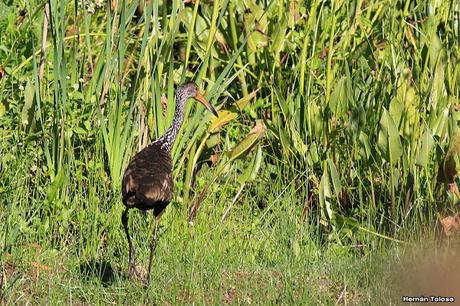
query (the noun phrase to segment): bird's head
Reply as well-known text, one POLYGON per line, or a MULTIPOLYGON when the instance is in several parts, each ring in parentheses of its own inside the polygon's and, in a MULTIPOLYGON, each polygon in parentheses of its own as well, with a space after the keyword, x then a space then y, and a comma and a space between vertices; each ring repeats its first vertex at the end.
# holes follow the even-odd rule
POLYGON ((186 101, 191 98, 195 99, 205 106, 214 116, 218 117, 218 114, 216 110, 202 95, 199 91, 198 86, 192 81, 188 81, 179 86, 177 90, 177 95, 179 99, 183 99, 186 101))

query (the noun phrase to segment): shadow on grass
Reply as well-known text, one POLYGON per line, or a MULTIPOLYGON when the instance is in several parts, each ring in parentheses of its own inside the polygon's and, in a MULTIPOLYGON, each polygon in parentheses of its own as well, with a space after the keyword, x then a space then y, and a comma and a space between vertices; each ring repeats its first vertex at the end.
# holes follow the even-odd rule
POLYGON ((106 261, 100 261, 93 259, 89 261, 80 264, 79 268, 81 276, 86 280, 89 281, 97 279, 102 283, 102 285, 106 287, 110 285, 118 278, 126 278, 126 276, 120 271, 113 268, 110 262, 106 261))

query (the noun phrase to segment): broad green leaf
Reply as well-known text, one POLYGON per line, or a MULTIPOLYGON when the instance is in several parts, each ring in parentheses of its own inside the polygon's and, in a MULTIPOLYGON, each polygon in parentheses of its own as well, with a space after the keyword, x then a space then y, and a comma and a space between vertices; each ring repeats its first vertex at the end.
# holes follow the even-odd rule
POLYGON ((218 131, 225 125, 236 118, 237 118, 238 114, 237 112, 228 110, 221 110, 223 111, 219 111, 219 117, 213 119, 209 128, 209 133, 214 133, 218 131))
POLYGON ((246 3, 249 9, 245 11, 243 19, 246 32, 250 34, 248 41, 248 46, 252 51, 257 52, 262 51, 264 47, 268 44, 268 36, 266 35, 267 31, 268 21, 267 15, 264 9, 251 0, 246 3))
POLYGON ((322 209, 326 208, 326 212, 328 219, 332 221, 334 213, 332 209, 330 200, 332 196, 332 194, 330 186, 329 176, 327 172, 327 169, 325 169, 321 178, 320 184, 319 187, 319 198, 322 209))
POLYGON ((246 10, 245 18, 246 17, 248 17, 248 21, 252 24, 256 23, 260 30, 265 32, 268 26, 268 18, 266 10, 256 3, 258 2, 254 0, 250 0, 246 2, 246 4, 250 10, 246 10))
POLYGON ((404 103, 397 93, 397 96, 396 96, 391 100, 389 108, 389 113, 395 124, 399 129, 401 119, 405 111, 404 107, 404 103))
POLYGON ((257 148, 257 151, 255 160, 253 170, 251 173, 250 180, 255 180, 260 168, 262 160, 262 148, 260 144, 259 144, 257 148))
POLYGON ((266 128, 262 121, 257 121, 256 125, 255 126, 248 134, 244 139, 233 148, 229 154, 229 157, 230 161, 235 159, 239 157, 250 149, 256 142, 265 132, 266 128))
POLYGON ((241 184, 246 183, 250 178, 253 169, 256 156, 254 153, 253 157, 250 162, 240 176, 238 176, 237 181, 241 184))
POLYGON ((431 26, 430 33, 431 38, 428 44, 429 51, 430 57, 430 67, 433 69, 438 61, 439 56, 441 55, 443 46, 441 41, 436 33, 436 26, 433 19, 434 17, 430 17, 428 21, 431 26))
POLYGON ((390 104, 389 112, 395 124, 403 136, 409 137, 416 133, 415 135, 417 138, 419 119, 418 114, 416 110, 419 106, 419 99, 416 94, 414 87, 411 84, 412 74, 412 70, 408 68, 404 68, 398 83, 398 87, 396 95, 392 100, 390 104))
POLYGON ((241 176, 238 177, 238 182, 241 184, 251 181, 255 179, 260 168, 262 157, 262 152, 261 147, 259 144, 257 147, 257 151, 252 158, 250 163, 243 172, 241 176))
POLYGON ((238 107, 240 111, 244 109, 247 104, 255 97, 257 93, 260 89, 260 87, 256 89, 236 102, 236 104, 238 107))
POLYGON ((389 162, 393 162, 399 159, 402 154, 402 145, 400 139, 399 132, 392 118, 386 109, 384 108, 380 122, 380 129, 377 142, 379 148, 384 158, 389 162))
POLYGON ((309 110, 311 119, 311 129, 312 129, 311 133, 317 137, 319 138, 324 136, 323 133, 323 123, 322 125, 323 118, 323 114, 321 108, 318 104, 317 101, 312 101, 309 106, 309 110))
POLYGON ((283 18, 280 23, 276 26, 271 37, 272 39, 272 43, 270 48, 273 53, 278 57, 279 51, 280 53, 283 48, 284 44, 286 40, 286 35, 285 35, 287 27, 287 23, 286 18, 283 18))
POLYGON ((441 110, 437 112, 433 112, 431 116, 431 113, 429 119, 430 124, 430 128, 433 132, 433 135, 443 138, 445 134, 447 131, 449 112, 449 107, 446 107, 441 110))
POLYGON ((421 167, 426 167, 428 163, 429 159, 429 155, 434 145, 434 140, 431 133, 429 129, 427 129, 423 135, 420 141, 420 144, 418 152, 416 159, 416 165, 420 166, 421 167))
POLYGON ((5 105, 1 102, 0 103, 0 117, 1 117, 5 114, 6 110, 6 109, 5 105))
POLYGON ((341 183, 340 176, 333 161, 331 159, 327 159, 327 162, 329 166, 330 171, 330 175, 332 180, 333 185, 335 194, 337 198, 339 197, 341 192, 342 192, 342 187, 341 183))
POLYGON ((359 137, 359 143, 361 144, 360 149, 360 155, 366 159, 370 159, 369 158, 371 155, 371 147, 369 143, 369 138, 366 133, 365 133, 361 131, 359 137))
POLYGON ((439 61, 436 66, 435 69, 434 75, 432 79, 431 94, 431 107, 435 109, 440 105, 441 99, 447 96, 446 88, 444 83, 445 77, 445 66, 440 57, 439 61))
POLYGON ((329 107, 332 112, 336 118, 341 118, 343 114, 348 108, 348 103, 346 91, 346 77, 341 77, 334 86, 329 103, 329 107))
POLYGON ((311 163, 315 163, 319 162, 319 158, 318 149, 316 143, 317 142, 313 142, 309 145, 308 150, 308 162, 311 163))
POLYGON ((242 98, 236 102, 237 109, 234 108, 230 110, 225 110, 219 111, 219 116, 218 118, 214 117, 209 128, 210 133, 214 133, 221 129, 220 128, 236 118, 237 118, 238 114, 238 110, 239 111, 243 110, 248 103, 255 97, 260 88, 259 88, 242 98))
POLYGON ((268 43, 268 37, 266 34, 258 32, 259 31, 254 31, 249 37, 248 42, 248 46, 252 51, 256 52, 260 52, 268 43))
POLYGON ((217 134, 210 135, 208 139, 206 141, 206 146, 209 148, 211 148, 221 143, 221 136, 218 132, 217 134))
POLYGON ((58 172, 56 176, 49 187, 48 188, 46 197, 46 201, 49 202, 53 201, 56 197, 56 195, 61 187, 64 181, 65 172, 64 167, 61 167, 58 172))
POLYGON ((26 85, 24 92, 24 105, 22 109, 21 116, 21 121, 24 126, 25 126, 29 125, 33 117, 32 109, 34 100, 34 86, 31 82, 30 80, 29 80, 26 85))

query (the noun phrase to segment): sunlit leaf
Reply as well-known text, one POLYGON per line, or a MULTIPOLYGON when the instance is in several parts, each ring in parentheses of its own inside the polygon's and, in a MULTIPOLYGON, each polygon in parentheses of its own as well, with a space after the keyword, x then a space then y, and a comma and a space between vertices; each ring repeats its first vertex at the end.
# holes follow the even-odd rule
POLYGON ((1 102, 0 103, 0 117, 1 117, 5 114, 6 110, 6 109, 5 105, 1 102))
POLYGON ((341 183, 340 176, 334 163, 331 159, 327 159, 327 162, 329 166, 330 171, 330 175, 333 185, 335 194, 337 198, 339 197, 342 191, 342 185, 341 183))
POLYGON ((440 103, 442 98, 446 97, 447 94, 445 84, 444 82, 445 78, 445 66, 442 60, 440 59, 435 68, 434 76, 432 80, 431 93, 431 106, 435 109, 437 108, 440 103))
POLYGON ((238 182, 241 184, 251 181, 255 179, 260 168, 261 163, 262 159, 262 150, 260 144, 259 146, 258 144, 256 153, 253 156, 250 163, 243 172, 238 178, 238 182))
POLYGON ((404 102, 397 95, 396 97, 392 99, 389 108, 389 113, 394 122, 397 127, 399 127, 401 119, 405 111, 404 104, 404 102))
POLYGON ((247 152, 266 131, 266 127, 262 121, 257 121, 256 125, 254 127, 244 139, 233 148, 229 154, 230 161, 231 160, 233 160, 239 157, 243 154, 247 152))
POLYGON ((418 152, 416 159, 416 165, 423 167, 426 167, 428 163, 430 153, 434 145, 434 140, 432 136, 430 131, 427 129, 423 135, 420 141, 420 144, 418 152))
POLYGON ((259 89, 257 89, 252 92, 246 96, 235 102, 238 108, 239 109, 235 109, 225 110, 219 111, 219 117, 214 117, 209 128, 209 132, 213 133, 217 132, 222 127, 233 120, 238 117, 238 112, 244 109, 247 104, 255 97, 259 89))
POLYGON ((32 110, 34 99, 34 86, 31 82, 30 80, 29 80, 26 85, 25 89, 24 90, 24 103, 21 114, 21 121, 24 126, 25 126, 29 125, 33 115, 32 110))
POLYGON ((346 91, 346 77, 341 77, 334 86, 331 96, 329 104, 329 106, 335 117, 340 118, 341 118, 345 110, 347 110, 348 102, 346 91))
POLYGON ((360 135, 359 136, 359 143, 361 144, 360 151, 360 155, 365 158, 368 159, 371 155, 371 147, 369 143, 369 138, 366 133, 365 133, 361 131, 360 135))
POLYGON ((311 163, 317 163, 319 162, 319 158, 318 149, 316 143, 317 142, 313 142, 309 145, 308 150, 308 162, 311 163))
POLYGON ((273 33, 271 37, 272 41, 271 47, 270 48, 273 53, 278 57, 279 52, 281 52, 285 43, 286 39, 285 35, 287 27, 287 23, 286 18, 283 18, 279 24, 278 24, 273 33))
POLYGON ((379 131, 377 143, 380 150, 385 159, 390 162, 393 162, 399 159, 402 154, 402 146, 398 130, 392 118, 384 108, 380 122, 380 131, 379 131))
POLYGON ((333 213, 331 201, 332 194, 330 186, 329 176, 327 170, 325 170, 322 175, 319 187, 319 197, 320 203, 322 208, 326 210, 326 214, 330 221, 333 219, 334 211, 333 213))
POLYGON ((58 192, 62 186, 64 179, 65 175, 65 171, 63 167, 61 167, 52 182, 47 191, 46 199, 47 203, 53 201, 56 197, 58 192))

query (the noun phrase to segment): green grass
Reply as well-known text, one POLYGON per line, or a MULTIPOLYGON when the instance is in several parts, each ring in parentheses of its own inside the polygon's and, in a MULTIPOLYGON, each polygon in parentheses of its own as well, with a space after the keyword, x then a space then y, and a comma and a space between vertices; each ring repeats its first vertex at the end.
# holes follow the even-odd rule
MULTIPOLYGON (((193 226, 188 225, 176 209, 169 209, 163 220, 151 286, 146 291, 140 284, 126 280, 126 246, 120 233, 107 233, 107 239, 100 240, 95 256, 75 253, 79 248, 75 239, 68 237, 69 244, 59 249, 47 249, 37 245, 24 244, 15 248, 12 254, 7 256, 6 270, 8 283, 6 301, 26 301, 60 303, 66 302, 100 304, 112 303, 121 304, 139 303, 180 304, 196 302, 201 304, 248 303, 328 304, 338 300, 342 293, 342 303, 369 303, 391 293, 387 291, 373 292, 386 281, 382 276, 383 260, 375 255, 364 255, 359 248, 355 251, 348 247, 336 246, 320 247, 313 237, 301 241, 295 240, 296 234, 295 224, 288 215, 279 217, 274 225, 256 227, 249 218, 233 223, 220 224, 220 215, 209 209, 205 212, 207 218, 198 218, 193 226), (34 262, 47 267, 34 268, 34 262)), ((134 216, 139 223, 135 241, 143 251, 139 259, 145 271, 148 253, 148 239, 153 235, 147 231, 147 221, 137 212, 134 216)))
MULTIPOLYGON (((400 272, 415 268, 406 262, 419 243, 434 252, 434 270, 442 270, 455 245, 455 236, 442 246, 433 243, 436 220, 458 211, 457 179, 460 64, 459 8, 449 1, 418 3, 407 1, 212 1, 151 1, 140 10, 139 0, 114 1, 97 6, 98 1, 3 1, 0 5, 0 102, 0 211, 1 299, 6 304, 224 304, 399 304, 402 294, 438 294, 425 286, 407 288, 399 283, 400 272), (173 149, 175 197, 162 219, 152 282, 149 289, 126 279, 128 247, 121 224, 121 177, 130 157, 146 143, 162 135, 173 119, 175 86, 187 79, 196 80, 221 115, 217 120, 196 103, 187 104, 186 121, 173 149), (46 2, 50 11, 42 74, 41 52, 46 2), (189 224, 190 206, 200 203, 195 219, 189 224)), ((153 226, 152 218, 133 210, 131 218, 141 271, 145 269, 153 226)))

